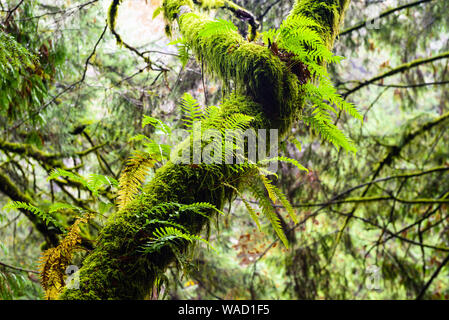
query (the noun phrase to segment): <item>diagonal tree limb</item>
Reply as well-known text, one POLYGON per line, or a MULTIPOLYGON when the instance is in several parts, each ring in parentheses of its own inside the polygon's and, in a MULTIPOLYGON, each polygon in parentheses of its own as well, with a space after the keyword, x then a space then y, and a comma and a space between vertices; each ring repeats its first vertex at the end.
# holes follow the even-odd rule
MULTIPOLYGON (((189 248, 189 242, 177 242, 176 247, 165 245, 150 252, 142 252, 142 245, 151 240, 157 226, 145 226, 145 220, 158 219, 157 206, 164 203, 173 203, 190 204, 198 202, 207 202, 220 209, 233 194, 233 190, 224 186, 223 181, 238 189, 248 172, 235 173, 227 166, 189 166, 169 162, 158 170, 152 180, 145 188, 144 193, 130 204, 110 217, 98 240, 98 245, 84 261, 80 273, 80 290, 67 289, 60 295, 59 299, 142 299, 159 283, 168 265, 177 259, 175 252, 183 252, 189 248)), ((223 79, 234 80, 238 91, 224 99, 220 112, 223 120, 230 115, 238 113, 254 117, 252 128, 279 129, 281 136, 288 132, 302 105, 303 98, 300 93, 298 79, 277 56, 274 56, 268 48, 246 41, 236 31, 220 33, 210 39, 200 36, 206 22, 205 18, 195 13, 195 6, 191 0, 164 0, 163 7, 165 18, 170 22, 177 23, 184 38, 192 48, 197 57, 203 57, 208 66, 209 72, 223 79)), ((320 34, 327 45, 331 48, 337 33, 345 10, 350 1, 344 0, 296 0, 291 15, 301 14, 315 20, 321 25, 320 34)), ((173 217, 173 221, 182 226, 191 234, 199 234, 208 223, 213 211, 205 210, 204 216, 186 213, 168 212, 164 217, 173 217)))
POLYGON ((417 300, 421 300, 424 296, 426 292, 432 283, 436 278, 439 274, 444 266, 449 262, 449 254, 441 263, 432 275, 431 277, 422 289, 418 295, 416 299, 417 300))
POLYGON ((378 81, 406 71, 424 64, 430 63, 439 60, 449 58, 449 52, 445 52, 428 58, 421 59, 417 59, 407 63, 402 64, 399 66, 393 69, 362 82, 353 88, 344 93, 343 95, 346 99, 350 95, 359 90, 365 87, 378 81))

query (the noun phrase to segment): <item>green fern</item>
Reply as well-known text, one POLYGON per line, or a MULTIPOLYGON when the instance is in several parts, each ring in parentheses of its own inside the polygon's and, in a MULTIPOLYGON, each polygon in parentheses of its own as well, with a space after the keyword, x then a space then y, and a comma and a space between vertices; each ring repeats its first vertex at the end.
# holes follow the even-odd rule
POLYGON ((127 205, 134 200, 135 196, 138 194, 139 190, 146 178, 151 168, 153 168, 157 161, 151 155, 140 152, 136 152, 128 159, 127 164, 120 177, 118 184, 119 188, 118 192, 117 203, 119 209, 123 209, 127 205))
POLYGON ((277 161, 289 163, 293 165, 299 169, 300 171, 304 171, 309 172, 309 170, 299 163, 297 160, 290 158, 282 156, 278 156, 278 157, 269 158, 260 160, 258 163, 258 165, 263 165, 268 163, 277 161))
POLYGON ((273 185, 271 185, 272 187, 272 191, 281 204, 283 205, 293 222, 296 224, 299 222, 298 218, 295 211, 283 192, 280 189, 273 185))
POLYGON ((205 120, 204 119, 204 114, 198 102, 191 94, 187 93, 185 93, 182 97, 182 99, 181 108, 185 115, 183 119, 183 121, 186 127, 190 129, 192 128, 194 122, 201 121, 205 120))
POLYGON ((39 217, 44 221, 47 226, 51 225, 56 227, 62 231, 64 228, 52 215, 30 204, 24 202, 16 201, 11 201, 5 205, 3 209, 8 211, 13 210, 18 210, 20 209, 28 211, 39 217))
POLYGON ((351 140, 344 135, 330 120, 330 116, 324 112, 318 112, 315 112, 314 116, 304 116, 303 121, 308 125, 315 131, 320 134, 323 139, 327 140, 333 144, 337 148, 342 147, 347 150, 355 153, 357 151, 351 140))
POLYGON ((206 202, 197 202, 199 203, 195 203, 187 205, 183 205, 178 209, 182 212, 183 211, 191 211, 198 214, 203 215, 205 215, 201 212, 204 210, 211 210, 216 212, 224 216, 224 212, 223 212, 216 207, 216 206, 206 202))
POLYGON ((261 227, 259 219, 257 214, 250 204, 243 196, 243 195, 238 189, 231 185, 227 183, 223 183, 223 185, 233 190, 238 194, 245 206, 251 217, 256 224, 259 230, 260 231, 261 231, 261 227))
MULTIPOLYGON (((165 203, 161 203, 151 208, 149 212, 147 212, 145 216, 153 216, 160 217, 161 220, 157 221, 162 221, 162 219, 168 217, 169 218, 174 215, 175 218, 178 218, 180 213, 188 212, 200 215, 210 220, 210 217, 203 211, 214 211, 224 216, 224 213, 212 204, 204 202, 200 202, 191 204, 182 204, 174 202, 167 202, 165 203), (173 214, 174 211, 177 214, 173 214)), ((169 220, 163 220, 164 222, 169 220)))
POLYGON ((269 181, 267 177, 266 177, 262 174, 259 175, 259 176, 263 183, 268 193, 270 199, 275 203, 278 201, 283 205, 290 217, 293 221, 294 223, 298 223, 298 219, 296 214, 291 204, 287 199, 284 193, 278 188, 269 181))
POLYGON ((58 168, 52 170, 49 175, 46 181, 54 180, 63 177, 67 178, 77 183, 78 183, 91 192, 94 196, 98 196, 100 189, 105 186, 118 186, 118 182, 113 178, 105 176, 98 174, 90 174, 87 178, 75 173, 62 169, 58 168))
POLYGON ((149 125, 153 126, 156 130, 158 130, 162 131, 163 134, 170 134, 172 131, 170 127, 162 121, 159 119, 146 115, 143 116, 142 124, 142 128, 144 128, 149 125))
POLYGON ((254 120, 254 117, 239 113, 234 113, 224 119, 220 129, 223 130, 241 130, 243 131, 249 128, 250 123, 254 120))
POLYGON ((64 210, 71 210, 80 212, 84 212, 85 210, 79 207, 67 203, 63 203, 57 202, 55 203, 54 203, 49 207, 48 211, 51 215, 51 213, 60 212, 64 210))
POLYGON ((252 194, 258 202, 261 208, 262 212, 265 216, 270 222, 274 230, 286 248, 290 247, 289 246, 288 241, 284 232, 283 232, 280 220, 275 211, 269 198, 267 198, 261 188, 260 188, 255 184, 249 184, 249 188, 252 194))
POLYGON ((0 74, 6 74, 6 73, 17 69, 21 70, 28 67, 35 68, 35 66, 38 62, 37 58, 32 54, 24 47, 20 44, 10 35, 0 30, 0 74))

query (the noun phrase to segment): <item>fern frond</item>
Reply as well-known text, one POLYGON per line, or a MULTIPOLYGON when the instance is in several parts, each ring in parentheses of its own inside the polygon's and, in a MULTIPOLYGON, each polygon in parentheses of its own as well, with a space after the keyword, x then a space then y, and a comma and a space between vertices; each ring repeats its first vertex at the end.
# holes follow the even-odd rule
POLYGON ((266 44, 276 42, 278 37, 280 33, 280 31, 275 29, 269 29, 268 31, 260 33, 261 36, 264 43, 266 44))
POLYGON ((155 225, 167 225, 180 229, 185 232, 188 232, 186 228, 183 226, 177 223, 170 221, 156 219, 148 220, 148 218, 142 228, 144 229, 148 226, 155 225))
POLYGON ((35 65, 38 64, 38 60, 36 56, 32 54, 23 46, 14 39, 14 37, 0 30, 0 75, 15 70, 21 70, 28 67, 35 68, 35 65))
POLYGON ((75 211, 82 212, 85 210, 81 208, 67 203, 63 203, 57 202, 51 205, 48 210, 49 210, 49 213, 60 212, 64 210, 71 210, 75 211))
POLYGON ((234 113, 224 119, 219 127, 221 131, 230 130, 240 130, 244 131, 244 130, 248 129, 251 123, 254 119, 254 117, 239 113, 234 113))
POLYGON ((4 206, 4 210, 8 211, 13 209, 18 210, 20 209, 28 211, 39 217, 44 221, 47 226, 51 224, 52 225, 60 229, 60 230, 64 230, 63 226, 51 215, 48 213, 30 204, 24 202, 16 201, 11 201, 4 206))
POLYGON ((215 20, 206 22, 203 27, 199 34, 200 37, 207 37, 222 33, 227 34, 231 32, 238 32, 238 28, 230 21, 223 19, 217 19, 215 20))
POLYGON ((262 165, 268 163, 277 161, 289 163, 293 165, 299 169, 300 171, 304 171, 309 172, 309 170, 299 163, 297 160, 286 157, 280 156, 276 157, 259 160, 258 165, 262 165))
POLYGON ((248 201, 244 198, 242 194, 238 189, 231 185, 227 183, 223 183, 223 185, 232 189, 238 194, 245 206, 251 217, 256 224, 259 230, 260 231, 261 231, 261 227, 259 219, 257 215, 257 214, 248 201))
POLYGON ((147 155, 142 153, 136 152, 128 159, 127 164, 120 177, 118 183, 119 187, 117 200, 117 204, 119 209, 123 209, 127 205, 134 199, 151 168, 153 168, 156 161, 147 155))
POLYGON ((111 177, 106 176, 99 174, 89 174, 87 178, 85 178, 87 187, 94 195, 98 195, 99 190, 106 185, 106 186, 117 187, 119 182, 115 179, 111 177))
POLYGON ((65 237, 59 244, 57 247, 46 250, 41 256, 39 265, 40 265, 41 284, 45 291, 46 297, 48 299, 56 299, 57 297, 62 291, 64 287, 65 270, 72 260, 73 254, 77 249, 77 246, 81 243, 80 228, 80 223, 87 223, 92 216, 86 215, 77 219, 70 228, 65 237))
POLYGON ((266 177, 262 174, 259 175, 259 176, 263 183, 268 193, 271 200, 275 203, 276 203, 278 199, 281 204, 282 204, 293 221, 293 222, 298 223, 298 219, 294 210, 291 204, 287 199, 284 193, 278 188, 269 181, 267 177, 266 177))
POLYGON ((274 191, 274 185, 272 185, 271 181, 269 181, 267 177, 262 174, 260 174, 259 177, 262 181, 267 191, 269 197, 273 202, 275 204, 277 200, 276 194, 274 191))
POLYGON ((63 177, 68 178, 72 180, 81 184, 87 188, 87 183, 86 179, 77 174, 74 173, 63 169, 57 168, 51 171, 47 179, 47 181, 58 179, 58 178, 63 177))
POLYGON ((179 38, 169 43, 169 45, 176 45, 178 50, 178 57, 181 62, 183 67, 185 67, 190 59, 191 56, 190 53, 191 48, 189 44, 186 40, 182 38, 179 38))
POLYGON ((117 186, 118 182, 113 178, 98 174, 91 174, 86 178, 78 174, 60 168, 56 168, 51 171, 47 180, 48 181, 57 179, 61 177, 64 177, 69 179, 80 184, 85 188, 91 192, 94 196, 98 196, 100 189, 105 185, 113 186, 117 186))
POLYGON ((283 232, 280 220, 275 211, 270 200, 266 197, 264 193, 260 188, 253 184, 249 184, 249 188, 261 207, 263 214, 267 217, 271 224, 274 230, 286 248, 288 248, 288 241, 284 232, 283 232))
POLYGON ((204 118, 204 114, 197 100, 193 98, 193 96, 192 95, 188 93, 184 93, 182 97, 181 109, 184 111, 185 115, 186 116, 182 119, 184 123, 187 128, 192 128, 194 122, 198 121, 202 121, 204 118))
POLYGON ((153 159, 162 162, 165 160, 169 159, 171 152, 171 151, 173 147, 170 145, 164 144, 160 144, 153 141, 144 144, 145 150, 153 159))
MULTIPOLYGON (((329 75, 325 67, 326 63, 339 63, 343 58, 335 55, 328 49, 320 35, 320 30, 321 26, 313 19, 299 15, 292 15, 283 21, 277 35, 277 44, 279 48, 288 52, 294 55, 290 64, 290 68, 292 68, 301 62, 307 67, 310 79, 314 79, 313 83, 309 81, 301 86, 305 96, 312 106, 312 115, 308 117, 304 117, 305 122, 309 125, 326 140, 328 140, 338 148, 341 147, 352 152, 356 152, 354 145, 332 122, 332 115, 337 113, 334 107, 347 113, 358 120, 363 121, 363 118, 354 105, 346 101, 339 95, 329 79, 329 75)), ((271 30, 270 35, 275 33, 271 30)))
POLYGON ((189 210, 201 215, 204 215, 204 213, 202 213, 202 210, 210 210, 215 211, 220 214, 222 215, 226 215, 214 205, 206 202, 197 202, 199 203, 195 203, 187 205, 183 205, 180 207, 180 211, 189 210))
POLYGON ((356 153, 357 150, 353 144, 353 142, 342 133, 339 128, 327 120, 326 116, 323 116, 322 111, 310 117, 303 117, 304 122, 308 125, 325 140, 327 140, 330 142, 338 149, 341 147, 345 149, 350 152, 356 153))
POLYGON ((162 121, 161 120, 150 116, 144 115, 143 117, 142 124, 142 128, 144 128, 149 125, 153 126, 156 130, 160 130, 165 134, 171 134, 172 131, 170 127, 162 121))
POLYGON ((290 202, 287 198, 286 196, 280 189, 273 185, 272 191, 276 196, 279 201, 284 207, 292 220, 296 225, 299 221, 295 211, 292 206, 290 202))
POLYGON ((212 218, 203 211, 211 210, 223 215, 225 214, 214 205, 206 202, 201 202, 190 204, 182 204, 174 202, 167 202, 165 203, 161 203, 151 208, 149 212, 145 215, 150 216, 156 216, 162 218, 166 219, 172 217, 178 217, 180 213, 184 212, 188 212, 200 215, 208 219, 212 218), (177 212, 174 216, 173 212, 177 212))

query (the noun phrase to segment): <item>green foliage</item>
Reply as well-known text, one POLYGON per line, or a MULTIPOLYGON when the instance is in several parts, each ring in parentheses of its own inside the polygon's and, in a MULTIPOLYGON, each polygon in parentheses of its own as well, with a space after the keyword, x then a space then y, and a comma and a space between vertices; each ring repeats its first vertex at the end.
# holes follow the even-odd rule
POLYGON ((12 270, 0 266, 0 300, 30 300, 34 299, 41 294, 40 286, 34 281, 33 276, 24 271, 20 271, 12 270))
POLYGON ((43 121, 41 113, 36 111, 44 102, 52 83, 57 78, 56 67, 65 61, 65 48, 61 45, 62 41, 55 42, 38 32, 39 28, 38 19, 28 19, 36 14, 37 1, 26 1, 21 4, 20 9, 15 11, 6 24, 2 25, 0 32, 0 105, 0 125, 20 119, 27 115, 34 124, 43 121))
POLYGON ((50 174, 46 181, 48 181, 57 179, 61 177, 65 177, 70 179, 75 182, 79 183, 87 189, 96 197, 98 196, 100 191, 106 186, 115 187, 119 185, 118 181, 113 178, 98 174, 90 174, 87 178, 75 173, 63 169, 57 168, 59 169, 53 169, 50 174))
POLYGON ((261 165, 267 164, 268 163, 277 161, 282 162, 288 163, 293 165, 299 169, 300 171, 304 171, 309 172, 309 170, 299 163, 297 160, 283 156, 280 156, 276 157, 264 159, 259 160, 258 164, 261 165))
MULTIPOLYGON (((262 188, 261 188, 255 184, 250 184, 249 189, 253 197, 257 200, 264 216, 268 219, 271 225, 275 232, 286 248, 290 247, 289 246, 288 241, 284 232, 282 228, 280 220, 269 198, 265 194, 262 188)), ((265 186, 269 191, 272 185, 266 182, 265 186)))
POLYGON ((288 56, 290 69, 299 75, 303 92, 310 106, 303 112, 302 120, 324 139, 332 143, 337 149, 341 147, 355 153, 356 149, 352 141, 343 134, 340 129, 333 124, 335 115, 339 115, 335 108, 346 113, 362 122, 364 120, 355 107, 340 96, 330 80, 328 72, 324 66, 328 63, 339 63, 343 57, 335 56, 327 47, 318 31, 321 27, 315 20, 301 15, 292 15, 282 22, 279 30, 272 29, 262 35, 263 41, 270 44, 273 52, 282 56, 288 56))
POLYGON ((238 29, 231 21, 223 19, 217 19, 212 21, 208 21, 204 26, 199 34, 200 37, 209 37, 218 34, 223 33, 236 32, 239 30, 238 29))
POLYGON ((194 123, 194 122, 201 121, 204 119, 204 115, 200 105, 199 104, 196 99, 193 98, 191 94, 187 93, 185 93, 182 97, 181 110, 183 111, 184 115, 183 121, 185 126, 189 129, 191 129, 194 123))
POLYGON ((30 68, 35 69, 38 62, 36 56, 29 52, 28 50, 15 40, 13 36, 8 34, 1 30, 0 31, 0 76, 5 77, 7 73, 17 70, 22 70, 26 68, 30 68))
POLYGON ((127 165, 120 176, 118 184, 119 186, 117 201, 118 209, 122 209, 128 205, 134 199, 151 168, 153 168, 156 161, 149 154, 145 154, 140 152, 136 152, 127 160, 127 165))
POLYGON ((4 206, 4 209, 9 211, 10 210, 18 210, 20 209, 28 211, 34 214, 40 218, 49 226, 53 226, 59 228, 60 230, 64 230, 64 229, 60 222, 54 217, 51 214, 44 211, 30 204, 24 202, 16 201, 10 201, 9 203, 4 206))
POLYGON ((170 134, 171 132, 171 128, 159 119, 153 117, 147 116, 149 115, 144 115, 143 117, 142 126, 143 128, 148 125, 149 125, 153 126, 156 130, 160 130, 165 134, 170 134))
POLYGON ((163 246, 168 246, 173 249, 175 244, 179 245, 179 241, 187 241, 191 243, 196 241, 200 241, 206 244, 214 250, 215 250, 208 241, 199 236, 191 234, 184 232, 179 229, 169 226, 171 227, 165 227, 157 228, 153 233, 153 239, 142 246, 142 251, 145 253, 152 253, 160 250, 163 246))
POLYGON ((243 195, 238 189, 231 185, 227 183, 223 183, 226 187, 230 188, 236 192, 236 194, 238 194, 242 200, 245 206, 251 217, 256 224, 259 230, 260 231, 261 231, 261 227, 259 219, 257 214, 254 209, 249 202, 245 199, 243 195))
POLYGON ((169 43, 169 45, 176 45, 178 49, 179 60, 181 61, 183 67, 185 67, 187 64, 191 56, 190 53, 191 48, 186 40, 182 38, 179 38, 169 43))
POLYGON ((84 208, 83 210, 82 208, 69 204, 70 203, 56 202, 51 204, 48 210, 49 213, 51 214, 56 212, 60 212, 65 210, 69 210, 79 212, 84 212, 84 208))

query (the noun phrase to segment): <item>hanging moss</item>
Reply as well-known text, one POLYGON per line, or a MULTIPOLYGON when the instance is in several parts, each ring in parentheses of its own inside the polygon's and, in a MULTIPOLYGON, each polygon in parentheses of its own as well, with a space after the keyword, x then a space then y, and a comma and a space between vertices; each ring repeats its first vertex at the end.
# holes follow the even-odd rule
POLYGON ((272 121, 271 128, 277 128, 284 134, 292 121, 291 117, 297 114, 302 102, 297 78, 290 72, 285 64, 266 47, 245 41, 237 31, 229 31, 225 30, 211 34, 204 34, 208 21, 196 13, 188 13, 181 16, 179 20, 180 30, 196 54, 202 58, 206 63, 205 67, 208 72, 224 81, 231 79, 240 93, 251 97, 254 101, 263 105, 266 117, 272 121))

